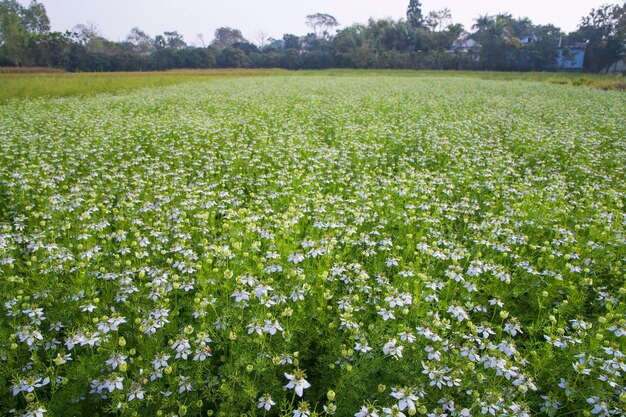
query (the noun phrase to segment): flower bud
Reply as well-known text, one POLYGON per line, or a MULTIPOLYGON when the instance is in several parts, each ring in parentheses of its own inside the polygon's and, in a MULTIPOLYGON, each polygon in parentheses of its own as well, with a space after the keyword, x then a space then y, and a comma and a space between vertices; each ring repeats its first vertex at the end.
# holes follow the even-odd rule
POLYGON ((327 397, 329 401, 334 401, 336 394, 333 390, 329 390, 327 393, 327 397))

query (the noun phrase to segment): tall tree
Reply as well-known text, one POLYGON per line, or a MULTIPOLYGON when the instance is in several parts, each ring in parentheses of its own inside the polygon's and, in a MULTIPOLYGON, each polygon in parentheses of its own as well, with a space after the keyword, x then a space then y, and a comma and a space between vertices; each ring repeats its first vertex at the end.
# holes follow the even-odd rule
POLYGON ((473 29, 477 32, 485 32, 489 30, 494 23, 494 18, 492 17, 487 14, 483 15, 481 15, 477 18, 473 20, 476 22, 472 25, 472 29, 473 29))
POLYGON ((243 36, 240 30, 228 27, 221 27, 215 30, 214 36, 215 38, 212 43, 214 46, 223 47, 232 45, 238 42, 248 42, 243 36))
POLYGON ((203 33, 198 33, 196 36, 196 38, 200 43, 203 48, 207 47, 206 46, 206 42, 203 33))
POLYGON ((537 40, 528 44, 524 47, 527 60, 527 67, 523 68, 525 70, 531 70, 535 71, 551 69, 556 66, 559 50, 554 46, 558 44, 563 35, 562 31, 557 27, 553 25, 536 25, 532 27, 532 34, 536 36, 537 40))
POLYGON ((187 47, 187 45, 184 40, 182 35, 176 31, 167 31, 162 34, 165 40, 166 47, 173 49, 181 49, 187 47))
POLYGON ((82 44, 88 44, 98 38, 102 38, 100 31, 96 23, 92 21, 89 21, 85 24, 78 24, 73 27, 72 31, 75 35, 78 42, 82 44))
MULTIPOLYGON (((79 45, 83 46, 85 51, 94 54, 101 54, 106 52, 110 43, 101 33, 99 28, 96 23, 92 21, 89 21, 85 24, 76 24, 72 30, 74 39, 79 45)), ((97 68, 102 67, 103 63, 97 63, 97 68)))
POLYGON ((150 53, 153 49, 154 43, 151 37, 144 31, 137 27, 133 27, 127 36, 126 39, 127 42, 133 45, 133 50, 140 54, 145 54, 150 53))
POLYGON ((27 60, 26 64, 29 65, 53 67, 64 67, 68 65, 67 58, 72 42, 67 33, 53 32, 37 34, 31 35, 28 41, 27 60))
POLYGON ((511 35, 511 29, 509 24, 512 18, 509 14, 499 14, 495 16, 490 16, 486 15, 478 17, 473 27, 476 31, 473 36, 480 45, 480 61, 483 69, 494 70, 503 70, 518 69, 519 59, 519 49, 521 46, 521 41, 511 35))
POLYGON ((27 39, 27 35, 25 29, 20 23, 21 5, 14 1, 9 0, 0 2, 0 38, 1 52, 4 59, 17 66, 21 65, 24 51, 27 39))
POLYGON ((258 29, 255 33, 258 46, 261 49, 266 48, 264 47, 268 45, 270 37, 269 37, 268 33, 261 29, 258 29))
POLYGON ((623 5, 604 5, 592 10, 588 16, 583 17, 577 31, 570 35, 574 40, 586 42, 587 46, 583 70, 593 72, 599 72, 610 67, 610 66, 624 57, 626 50, 626 3, 623 5))
POLYGON ((316 14, 306 15, 306 24, 310 27, 317 38, 324 39, 330 36, 330 31, 335 27, 339 26, 339 24, 335 17, 331 15, 322 13, 314 13, 316 14))
POLYGON ((447 27, 451 20, 451 14, 450 9, 446 8, 438 11, 430 11, 426 19, 426 25, 432 29, 433 31, 442 30, 447 27))
POLYGON ((44 5, 34 0, 32 0, 28 8, 24 9, 23 16, 24 23, 26 30, 30 33, 42 34, 50 31, 50 21, 47 15, 44 5))
POLYGON ((29 40, 32 36, 49 32, 50 25, 44 5, 32 0, 28 7, 23 7, 20 3, 15 0, 0 0, 0 55, 13 64, 19 66, 23 64, 26 59, 27 51, 29 40))
POLYGON ((407 21, 412 27, 416 28, 420 28, 424 26, 424 19, 422 11, 421 4, 419 0, 410 0, 406 13, 407 21))

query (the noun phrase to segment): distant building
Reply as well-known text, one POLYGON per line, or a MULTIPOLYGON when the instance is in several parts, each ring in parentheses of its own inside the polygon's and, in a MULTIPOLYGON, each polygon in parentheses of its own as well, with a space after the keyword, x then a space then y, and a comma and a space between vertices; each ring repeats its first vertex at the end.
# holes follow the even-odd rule
POLYGON ((556 69, 571 71, 582 71, 586 52, 586 43, 580 43, 564 47, 562 39, 559 42, 556 69))
POLYGON ((532 35, 526 36, 523 37, 519 39, 521 43, 526 45, 531 43, 536 42, 540 39, 539 38, 533 34, 532 35))
POLYGON ((558 49, 557 61, 556 66, 557 69, 573 71, 582 71, 586 50, 583 48, 570 47, 572 48, 562 48, 558 49))
POLYGON ((454 41, 450 49, 450 52, 457 53, 468 53, 480 49, 481 45, 473 39, 469 38, 465 38, 463 39, 461 38, 454 41))
MULTIPOLYGON (((571 71, 582 71, 586 52, 586 44, 582 43, 566 46, 563 45, 562 38, 555 47, 557 51, 557 58, 556 63, 552 69, 556 70, 571 71)), ((449 50, 450 53, 458 53, 462 54, 475 53, 475 59, 478 60, 478 54, 482 45, 473 39, 469 38, 460 38, 454 41, 449 50)), ((536 35, 532 34, 517 39, 523 47, 541 40, 536 35)), ((615 65, 615 68, 611 67, 609 71, 620 72, 624 71, 624 62, 615 65)))

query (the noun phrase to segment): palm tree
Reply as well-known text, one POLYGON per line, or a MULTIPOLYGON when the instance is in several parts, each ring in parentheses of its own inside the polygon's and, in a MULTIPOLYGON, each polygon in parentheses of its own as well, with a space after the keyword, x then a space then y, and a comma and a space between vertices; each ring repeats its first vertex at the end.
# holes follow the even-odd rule
POLYGON ((472 26, 472 29, 477 31, 478 32, 483 32, 487 31, 492 27, 495 22, 495 19, 491 16, 484 14, 486 15, 482 15, 475 19, 476 24, 475 22, 472 26))

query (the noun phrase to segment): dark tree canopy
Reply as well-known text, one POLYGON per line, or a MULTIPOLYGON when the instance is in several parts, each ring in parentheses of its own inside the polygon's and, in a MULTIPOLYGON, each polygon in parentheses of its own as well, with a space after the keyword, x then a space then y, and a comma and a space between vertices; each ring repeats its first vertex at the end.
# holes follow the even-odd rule
POLYGON ((587 51, 584 64, 585 70, 592 72, 599 72, 610 67, 614 63, 624 58, 626 51, 626 2, 622 5, 604 5, 592 10, 589 15, 582 18, 577 31, 570 35, 574 40, 587 43, 587 51))
POLYGON ((291 34, 284 34, 283 37, 283 46, 285 49, 289 49, 300 50, 302 45, 301 46, 301 41, 299 37, 295 35, 291 34))
POLYGON ((12 64, 18 66, 28 63, 28 51, 29 39, 34 36, 46 34, 50 31, 50 23, 44 5, 32 0, 28 7, 23 7, 20 3, 15 0, 0 0, 0 61, 4 60, 8 61, 12 64))
POLYGON ((0 66, 51 66, 73 71, 112 71, 161 70, 173 68, 251 67, 258 68, 277 67, 296 69, 341 67, 350 68, 384 68, 543 71, 557 70, 568 59, 580 66, 584 55, 584 71, 597 72, 615 68, 614 64, 624 57, 626 50, 626 4, 603 5, 582 18, 577 31, 566 34, 553 25, 537 25, 527 18, 517 18, 508 13, 478 16, 467 33, 461 24, 454 22, 449 9, 424 11, 420 0, 407 0, 406 19, 372 19, 362 24, 354 24, 338 30, 339 23, 335 17, 324 13, 306 15, 306 23, 312 32, 300 35, 288 33, 273 39, 261 31, 257 31, 257 44, 247 41, 239 29, 225 26, 216 29, 211 43, 200 34, 195 38, 201 45, 188 45, 179 31, 167 31, 152 37, 138 27, 133 27, 123 41, 117 42, 106 39, 93 21, 77 25, 67 33, 50 32, 50 22, 43 5, 33 0, 26 7, 19 0, 0 0, 0 66))

